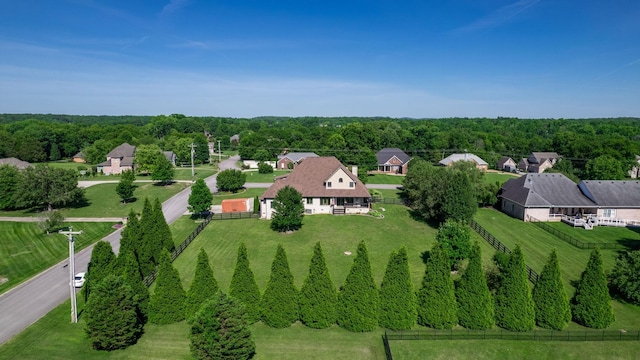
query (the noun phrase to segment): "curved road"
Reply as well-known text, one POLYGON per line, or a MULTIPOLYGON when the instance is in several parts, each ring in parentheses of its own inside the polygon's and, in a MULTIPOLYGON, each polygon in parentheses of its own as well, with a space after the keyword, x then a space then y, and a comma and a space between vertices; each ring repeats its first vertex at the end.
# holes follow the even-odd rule
MULTIPOLYGON (((0 344, 3 344, 30 325, 35 322, 69 298, 69 279, 68 258, 39 274, 18 286, 0 295, 0 344)), ((190 188, 187 188, 163 203, 163 211, 168 224, 172 223, 186 212, 190 188)), ((75 272, 85 271, 91 256, 93 245, 75 254, 75 272)), ((115 254, 119 251, 120 229, 102 239, 111 242, 115 254)), ((221 162, 219 166, 221 170, 237 168, 236 163, 240 156, 234 156, 221 162)), ((204 180, 212 191, 216 191, 216 174, 204 180)), ((59 241, 66 241, 61 235, 59 241)))

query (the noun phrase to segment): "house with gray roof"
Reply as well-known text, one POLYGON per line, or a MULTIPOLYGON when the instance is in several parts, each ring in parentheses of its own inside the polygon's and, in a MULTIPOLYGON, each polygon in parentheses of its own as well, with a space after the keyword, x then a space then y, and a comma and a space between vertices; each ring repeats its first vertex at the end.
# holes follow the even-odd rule
POLYGON ((104 162, 97 165, 97 170, 105 175, 120 174, 124 171, 134 169, 134 159, 136 147, 127 143, 123 143, 115 148, 106 155, 107 160, 104 162))
POLYGON ((398 148, 385 148, 380 150, 376 155, 378 166, 378 172, 390 174, 406 174, 409 161, 411 160, 411 157, 404 152, 398 148))
POLYGON ((302 162, 290 173, 276 178, 274 183, 260 197, 261 218, 270 219, 274 213, 273 206, 273 201, 279 190, 290 185, 302 194, 305 214, 332 214, 336 215, 351 214, 365 214, 369 212, 371 196, 363 183, 358 179, 357 168, 347 169, 336 157, 309 157, 302 162))
POLYGON ((10 157, 12 158, 4 158, 0 159, 0 166, 4 165, 8 165, 17 167, 18 169, 23 170, 27 168, 28 167, 32 167, 34 166, 30 163, 25 161, 23 161, 14 157, 10 157))
POLYGON ((439 161, 439 165, 446 166, 450 166, 454 163, 460 161, 466 161, 474 163, 477 168, 485 172, 488 168, 488 163, 476 155, 469 153, 454 153, 443 159, 439 161))
POLYGON ((508 172, 515 172, 517 165, 514 160, 510 157, 506 156, 503 156, 498 160, 496 169, 508 172))
POLYGON ((292 152, 278 155, 276 165, 277 169, 284 170, 294 168, 307 158, 318 157, 318 155, 312 152, 292 152))
POLYGON ((556 152, 532 152, 529 157, 521 159, 518 165, 518 169, 524 172, 544 173, 545 170, 554 166, 560 157, 556 152))

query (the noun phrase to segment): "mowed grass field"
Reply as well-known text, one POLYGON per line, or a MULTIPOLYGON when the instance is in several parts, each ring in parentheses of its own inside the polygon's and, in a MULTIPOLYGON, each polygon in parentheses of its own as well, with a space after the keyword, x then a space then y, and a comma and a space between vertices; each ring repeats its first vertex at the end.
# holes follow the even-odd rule
MULTIPOLYGON (((5 278, 9 280, 0 286, 1 293, 68 257, 68 241, 66 237, 57 233, 47 234, 34 223, 0 222, 0 278, 5 278)), ((64 226, 72 226, 76 230, 82 230, 82 234, 75 236, 75 250, 80 251, 115 230, 112 223, 65 223, 64 226)))
MULTIPOLYGON (((194 166, 195 178, 204 178, 214 175, 218 170, 217 165, 202 164, 194 166)), ((57 162, 42 163, 52 167, 74 170, 79 172, 78 167, 83 166, 88 169, 94 165, 70 162, 59 161, 57 162)), ((175 169, 175 176, 174 180, 192 180, 192 171, 190 166, 177 166, 175 169)), ((120 180, 120 175, 97 175, 93 177, 88 176, 84 177, 78 173, 78 180, 120 180)), ((141 180, 150 179, 150 177, 138 175, 136 179, 141 180)))
POLYGON ((276 170, 272 173, 266 174, 261 174, 256 170, 249 171, 245 171, 244 173, 246 176, 246 182, 257 183, 273 183, 275 177, 287 174, 291 172, 290 170, 276 170))

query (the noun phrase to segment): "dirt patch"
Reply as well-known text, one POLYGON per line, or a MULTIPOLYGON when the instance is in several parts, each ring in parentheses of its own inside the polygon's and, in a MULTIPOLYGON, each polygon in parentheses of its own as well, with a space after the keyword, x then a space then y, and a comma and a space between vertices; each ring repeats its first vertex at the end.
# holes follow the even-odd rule
POLYGON ((0 285, 5 283, 9 281, 9 279, 5 277, 0 277, 0 285))

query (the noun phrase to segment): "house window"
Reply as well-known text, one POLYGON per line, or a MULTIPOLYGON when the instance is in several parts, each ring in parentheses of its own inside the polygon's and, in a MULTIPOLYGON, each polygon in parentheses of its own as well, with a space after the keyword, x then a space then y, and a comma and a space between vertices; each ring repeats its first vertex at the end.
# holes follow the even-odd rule
POLYGON ((354 182, 350 182, 349 185, 350 188, 353 188, 355 184, 354 182))
POLYGON ((306 198, 306 204, 310 204, 309 205, 313 204, 313 198, 306 198))
POLYGON ((608 218, 615 218, 616 216, 616 210, 614 209, 603 209, 603 217, 608 218))
POLYGON ((343 183, 343 178, 339 178, 339 183, 343 183))
POLYGON ((274 202, 272 201, 269 203, 270 207, 270 208, 274 208, 274 202))
POLYGON ((327 188, 331 188, 332 187, 332 183, 331 182, 327 182, 326 185, 327 188))
POLYGON ((312 209, 305 209, 305 213, 308 214, 312 214, 312 209))
POLYGON ((330 198, 328 198, 324 197, 320 199, 320 204, 323 205, 330 205, 330 198))

